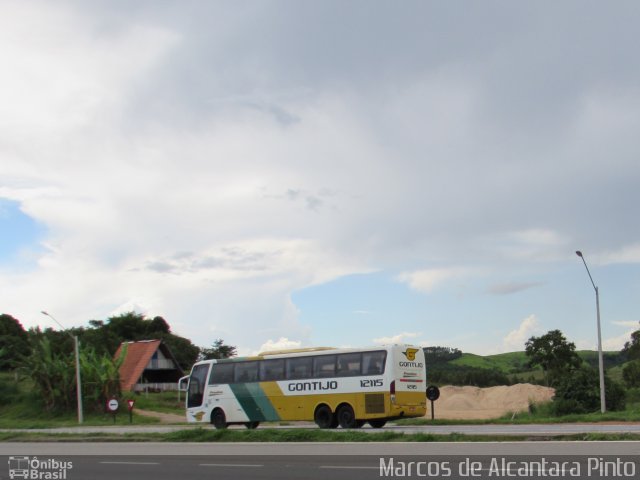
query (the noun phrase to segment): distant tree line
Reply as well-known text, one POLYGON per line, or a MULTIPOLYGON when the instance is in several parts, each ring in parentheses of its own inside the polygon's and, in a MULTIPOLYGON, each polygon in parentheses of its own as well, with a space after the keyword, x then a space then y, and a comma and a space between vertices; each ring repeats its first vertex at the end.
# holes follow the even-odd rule
POLYGON ((425 356, 425 360, 428 365, 432 367, 435 365, 448 362, 456 359, 462 357, 462 351, 456 348, 436 346, 431 346, 425 347, 423 349, 425 356))
POLYGON ((501 385, 510 385, 511 382, 508 376, 499 371, 482 368, 441 363, 427 367, 427 379, 430 384, 443 385, 457 385, 466 386, 489 387, 501 385))

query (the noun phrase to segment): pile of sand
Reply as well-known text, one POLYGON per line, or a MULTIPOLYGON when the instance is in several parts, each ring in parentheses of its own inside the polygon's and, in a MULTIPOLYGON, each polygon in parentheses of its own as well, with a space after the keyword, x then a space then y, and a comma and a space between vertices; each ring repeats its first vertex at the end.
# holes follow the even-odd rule
MULTIPOLYGON (((434 403, 435 419, 481 419, 496 418, 511 412, 527 411, 530 403, 537 404, 550 401, 554 394, 554 389, 542 386, 529 384, 517 384, 510 386, 500 386, 485 388, 466 386, 462 387, 454 386, 445 386, 440 388, 440 398, 434 403)), ((431 417, 430 402, 428 402, 428 409, 427 416, 431 417)))

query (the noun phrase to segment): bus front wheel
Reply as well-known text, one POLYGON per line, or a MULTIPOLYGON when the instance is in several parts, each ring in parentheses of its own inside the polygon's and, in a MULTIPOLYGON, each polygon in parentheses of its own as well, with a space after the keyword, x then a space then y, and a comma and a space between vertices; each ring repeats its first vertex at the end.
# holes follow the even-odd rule
POLYGON ((334 415, 331 410, 327 405, 320 405, 316 410, 314 416, 314 420, 317 425, 322 429, 335 428, 334 415))
POLYGON ((226 429, 228 425, 226 421, 226 416, 223 410, 218 408, 212 412, 211 422, 216 429, 226 429))
POLYGON ((256 429, 259 425, 260 422, 258 421, 249 421, 251 422, 246 422, 245 425, 247 429, 256 429))
POLYGON ((343 428, 357 428, 357 421, 353 409, 350 405, 346 404, 339 407, 337 411, 337 416, 339 424, 343 428))

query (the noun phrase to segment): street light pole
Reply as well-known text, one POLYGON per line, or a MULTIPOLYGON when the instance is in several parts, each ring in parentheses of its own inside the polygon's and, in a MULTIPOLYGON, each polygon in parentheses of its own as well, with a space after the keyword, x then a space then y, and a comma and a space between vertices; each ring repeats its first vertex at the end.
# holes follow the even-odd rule
POLYGON ((592 284, 595 290, 596 298, 597 320, 597 329, 598 351, 599 374, 600 390, 600 395, 601 413, 605 413, 606 411, 605 389, 604 372, 603 355, 601 335, 601 326, 599 300, 599 289, 595 284, 589 270, 583 255, 581 251, 576 251, 576 254, 582 259, 592 284))
MULTIPOLYGON (((80 367, 79 354, 79 341, 77 335, 73 335, 69 334, 74 340, 75 359, 76 379, 77 401, 77 409, 78 423, 81 424, 83 423, 83 409, 82 402, 81 379, 80 367)), ((64 328, 57 319, 47 312, 45 311, 41 311, 42 314, 47 316, 54 320, 64 331, 64 328)))

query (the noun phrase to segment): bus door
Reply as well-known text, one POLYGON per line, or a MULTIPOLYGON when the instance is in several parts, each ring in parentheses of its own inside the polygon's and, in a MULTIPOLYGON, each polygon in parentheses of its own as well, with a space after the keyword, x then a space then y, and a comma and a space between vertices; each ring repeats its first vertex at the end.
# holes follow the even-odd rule
POLYGON ((207 384, 210 363, 203 364, 195 365, 192 370, 189 380, 186 403, 188 420, 192 421, 191 415, 195 415, 198 411, 202 411, 202 407, 204 399, 204 395, 207 384), (191 409, 195 409, 192 412, 191 409))

